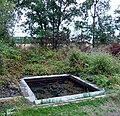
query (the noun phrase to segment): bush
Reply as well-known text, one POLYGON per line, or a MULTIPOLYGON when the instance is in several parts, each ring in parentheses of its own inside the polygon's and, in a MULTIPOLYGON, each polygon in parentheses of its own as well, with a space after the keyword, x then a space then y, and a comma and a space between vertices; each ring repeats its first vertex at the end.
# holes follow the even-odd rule
POLYGON ((71 70, 71 72, 76 73, 77 73, 84 71, 89 65, 89 61, 88 63, 89 59, 87 58, 89 58, 87 53, 82 52, 78 51, 72 51, 69 53, 68 60, 69 58, 69 63, 71 70))
POLYGON ((98 75, 90 75, 92 76, 88 75, 81 75, 81 79, 82 78, 88 81, 89 81, 94 84, 99 85, 97 86, 108 88, 112 88, 113 86, 113 82, 115 84, 113 79, 112 78, 108 78, 105 76, 100 74, 98 75))
POLYGON ((21 58, 21 52, 16 48, 15 48, 3 43, 0 41, 1 42, 0 45, 0 51, 2 55, 6 58, 18 60, 21 58))
POLYGON ((120 73, 120 64, 119 60, 111 55, 107 54, 109 53, 100 52, 96 52, 86 53, 78 51, 73 51, 69 53, 69 57, 68 55, 70 69, 72 73, 83 73, 98 74, 105 74, 110 75, 118 73, 120 73))
POLYGON ((7 44, 4 43, 0 41, 0 75, 4 75, 8 73, 9 66, 10 68, 11 66, 9 61, 14 61, 18 62, 22 57, 20 50, 19 50, 16 48, 12 47, 7 44))
POLYGON ((120 73, 120 64, 118 60, 114 57, 106 53, 102 52, 94 52, 92 53, 91 53, 89 58, 90 60, 90 70, 92 74, 109 74, 112 75, 110 74, 120 73))
POLYGON ((111 44, 107 46, 106 45, 106 50, 113 55, 116 56, 120 53, 120 44, 116 43, 112 43, 114 44, 111 44))
POLYGON ((119 85, 120 85, 120 74, 115 74, 111 76, 107 77, 109 76, 101 75, 102 74, 93 75, 88 75, 85 73, 80 75, 82 79, 84 79, 88 81, 101 87, 108 88, 114 88, 116 84, 119 85))
POLYGON ((57 51, 51 50, 50 49, 43 47, 45 48, 38 47, 34 47, 33 49, 25 51, 22 51, 23 55, 24 53, 24 58, 27 64, 28 63, 41 63, 49 60, 50 59, 56 60, 57 59, 56 52, 57 51))
POLYGON ((24 75, 42 75, 59 74, 69 72, 69 68, 68 61, 67 63, 64 58, 64 61, 60 61, 58 58, 57 54, 55 50, 51 50, 47 48, 35 47, 33 49, 21 52, 23 53, 23 58, 25 62, 24 67, 24 68, 21 73, 24 75))

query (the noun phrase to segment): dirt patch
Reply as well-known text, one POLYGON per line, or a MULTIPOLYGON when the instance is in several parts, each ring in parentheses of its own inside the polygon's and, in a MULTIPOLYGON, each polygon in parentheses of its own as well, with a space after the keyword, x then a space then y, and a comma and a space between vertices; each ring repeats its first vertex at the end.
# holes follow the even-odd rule
POLYGON ((5 82, 4 83, 0 83, 0 98, 11 97, 20 95, 20 90, 18 86, 13 83, 5 82))

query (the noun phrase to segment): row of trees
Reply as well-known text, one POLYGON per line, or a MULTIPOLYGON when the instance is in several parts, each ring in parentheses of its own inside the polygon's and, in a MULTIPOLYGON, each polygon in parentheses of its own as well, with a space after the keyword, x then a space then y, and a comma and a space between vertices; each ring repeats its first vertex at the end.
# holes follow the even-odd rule
POLYGON ((0 29, 3 28, 1 32, 0 31, 0 36, 1 36, 3 32, 6 36, 5 31, 6 29, 9 34, 8 30, 9 26, 7 25, 13 24, 13 15, 15 16, 16 11, 19 15, 22 11, 26 12, 27 20, 25 21, 23 25, 25 29, 26 33, 28 30, 31 36, 31 37, 36 39, 38 43, 42 45, 47 44, 51 44, 53 48, 56 48, 58 44, 60 44, 64 42, 68 42, 70 35, 70 30, 69 26, 72 22, 75 29, 77 32, 79 29, 79 35, 76 40, 75 38, 71 39, 79 42, 82 41, 91 41, 92 39, 93 47, 99 44, 104 44, 109 43, 117 38, 115 34, 116 30, 120 31, 120 10, 119 8, 115 10, 116 17, 114 19, 108 12, 110 9, 110 0, 86 0, 85 2, 81 3, 80 3, 75 0, 18 0, 20 1, 14 0, 9 0, 9 2, 5 0, 2 0, 2 2, 0 2, 0 11, 2 18, 0 18, 0 25, 1 23, 0 29))
MULTIPOLYGON (((115 28, 116 22, 116 18, 111 16, 108 12, 110 9, 110 0, 86 0, 82 5, 82 12, 83 10, 82 20, 80 21, 76 21, 76 24, 75 25, 77 30, 81 30, 81 35, 86 35, 86 31, 87 33, 92 39, 93 47, 96 45, 103 44, 105 44, 110 43, 110 42, 115 40, 116 38, 116 33, 115 35, 116 30, 116 26, 115 28), (90 21, 92 22, 89 22, 90 21)), ((119 24, 119 21, 118 22, 119 24)))

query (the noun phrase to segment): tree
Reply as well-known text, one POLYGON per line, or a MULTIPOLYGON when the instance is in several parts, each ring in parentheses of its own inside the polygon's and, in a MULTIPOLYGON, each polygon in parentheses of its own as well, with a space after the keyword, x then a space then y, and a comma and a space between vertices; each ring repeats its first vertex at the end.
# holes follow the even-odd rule
POLYGON ((103 16, 97 19, 100 20, 97 22, 99 22, 98 26, 99 25, 96 29, 96 42, 95 40, 96 44, 96 45, 103 44, 108 44, 114 41, 115 35, 115 28, 113 19, 111 15, 105 15, 107 16, 103 16))
POLYGON ((15 6, 12 0, 7 1, 5 0, 0 0, 0 39, 3 39, 3 41, 9 43, 10 41, 10 35, 12 31, 9 30, 11 29, 12 30, 13 23, 14 17, 14 8, 15 6))
POLYGON ((28 25, 27 29, 31 31, 30 32, 31 36, 35 36, 39 38, 40 38, 41 41, 39 42, 43 43, 43 38, 48 38, 49 36, 52 37, 52 44, 53 48, 56 48, 59 34, 60 30, 63 30, 64 26, 62 28, 62 23, 70 23, 68 22, 72 21, 74 15, 76 15, 75 12, 76 7, 75 7, 77 3, 76 4, 76 0, 30 0, 29 2, 26 0, 22 0, 24 1, 20 3, 20 7, 27 10, 26 17, 27 15, 27 22, 26 20, 25 25, 28 25))
POLYGON ((115 20, 115 28, 119 33, 118 37, 120 37, 120 4, 119 7, 114 11, 115 17, 114 22, 115 20))
POLYGON ((116 24, 116 29, 119 30, 120 30, 120 24, 119 26, 120 22, 120 6, 113 12, 118 16, 115 17, 115 21, 117 25, 116 24))
POLYGON ((82 3, 80 7, 81 21, 76 22, 75 24, 77 28, 75 29, 81 29, 81 35, 84 34, 91 37, 92 38, 92 42, 94 48, 95 46, 96 45, 106 43, 109 38, 109 37, 114 35, 113 25, 112 21, 112 17, 107 14, 107 13, 110 8, 109 2, 111 1, 108 0, 86 0, 86 1, 82 3), (113 35, 110 35, 111 34, 113 35))
POLYGON ((108 19, 110 19, 110 17, 105 15, 108 15, 106 14, 109 9, 110 9, 110 5, 109 4, 110 0, 94 0, 93 7, 93 14, 91 11, 91 14, 93 21, 92 25, 93 29, 92 28, 93 40, 93 47, 95 47, 95 43, 97 46, 99 43, 104 44, 106 42, 107 38, 108 28, 106 31, 105 27, 106 28, 105 26, 110 29, 110 26, 108 24, 109 21, 107 22, 108 19))
POLYGON ((91 24, 89 23, 90 21, 90 15, 89 17, 90 13, 89 12, 93 4, 93 0, 87 0, 84 2, 79 4, 79 8, 78 9, 80 10, 77 11, 78 15, 78 20, 76 20, 74 24, 75 24, 75 31, 79 31, 77 32, 78 34, 78 36, 73 39, 79 39, 75 41, 83 42, 87 41, 85 42, 90 42, 91 38, 91 24))

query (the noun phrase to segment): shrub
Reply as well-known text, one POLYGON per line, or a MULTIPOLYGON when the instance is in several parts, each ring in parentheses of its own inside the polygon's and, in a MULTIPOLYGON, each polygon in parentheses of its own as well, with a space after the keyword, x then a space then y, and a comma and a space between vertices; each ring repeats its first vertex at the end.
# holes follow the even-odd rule
POLYGON ((15 60, 14 61, 18 62, 18 60, 20 60, 22 58, 20 50, 19 50, 16 48, 9 46, 11 45, 6 44, 1 41, 0 42, 0 75, 4 75, 8 73, 8 68, 9 70, 8 64, 11 68, 10 63, 9 61, 15 60))
POLYGON ((81 77, 91 82, 92 83, 97 85, 101 87, 110 88, 113 86, 113 82, 115 84, 113 79, 112 78, 108 78, 105 76, 100 74, 98 75, 94 75, 88 76, 86 75, 81 77))
POLYGON ((116 56, 120 53, 120 44, 116 43, 112 43, 114 44, 111 44, 107 46, 106 45, 106 50, 113 55, 116 56))
POLYGON ((0 43, 0 50, 2 55, 7 58, 12 59, 19 60, 21 58, 21 54, 19 50, 16 48, 15 48, 3 43, 0 43))
POLYGON ((25 51, 22 51, 23 55, 24 53, 24 58, 27 64, 28 63, 39 63, 47 61, 50 59, 52 59, 56 60, 57 59, 56 52, 56 51, 48 49, 48 48, 34 47, 33 49, 25 51))
POLYGON ((39 47, 37 47, 38 49, 35 49, 35 48, 32 50, 23 52, 24 54, 24 59, 25 63, 24 65, 25 67, 22 72, 23 75, 40 75, 49 74, 47 75, 54 74, 58 74, 65 73, 69 72, 69 66, 67 62, 66 62, 64 58, 64 61, 60 61, 58 58, 57 54, 55 50, 53 50, 42 48, 43 50, 42 52, 41 50, 39 51, 39 47))
POLYGON ((35 46, 37 47, 32 47, 32 49, 29 49, 27 52, 41 56, 39 55, 41 55, 47 58, 51 58, 55 56, 56 54, 56 50, 52 50, 47 47, 35 46))
POLYGON ((85 73, 80 75, 82 79, 84 79, 88 81, 101 87, 110 88, 114 88, 116 84, 119 85, 120 85, 120 74, 116 74, 111 76, 110 75, 108 79, 108 76, 103 75, 99 74, 95 75, 88 75, 85 73))
POLYGON ((89 66, 89 62, 88 58, 89 58, 87 53, 82 52, 78 51, 72 51, 70 52, 68 58, 69 56, 68 60, 69 58, 69 64, 71 69, 71 73, 72 72, 78 73, 84 71, 86 67, 87 68, 89 66))
POLYGON ((120 64, 118 60, 114 57, 106 53, 102 52, 95 52, 91 53, 91 54, 89 58, 90 58, 90 69, 92 74, 112 74, 119 73, 120 71, 120 64))
POLYGON ((107 54, 109 53, 100 52, 96 52, 86 53, 78 51, 72 51, 69 53, 69 57, 68 55, 70 69, 72 73, 83 73, 98 74, 105 74, 109 75, 117 73, 120 73, 120 64, 119 60, 111 55, 107 54))

